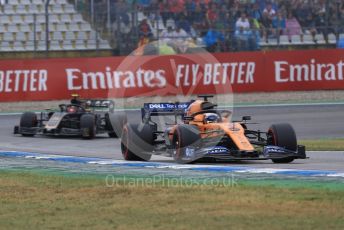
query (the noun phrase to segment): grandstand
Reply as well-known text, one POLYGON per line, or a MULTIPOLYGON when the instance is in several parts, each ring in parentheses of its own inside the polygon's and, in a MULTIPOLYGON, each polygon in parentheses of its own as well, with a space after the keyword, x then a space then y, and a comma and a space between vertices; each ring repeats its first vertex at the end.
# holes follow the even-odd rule
MULTIPOLYGON (((211 51, 246 51, 270 49, 294 49, 327 48, 336 47, 338 40, 344 38, 344 0, 272 0, 208 0, 204 1, 194 0, 173 0, 169 1, 145 0, 138 1, 117 1, 118 7, 127 11, 116 11, 116 5, 111 9, 114 16, 114 23, 118 24, 131 25, 135 31, 130 32, 132 37, 137 35, 136 42, 144 36, 151 40, 168 40, 182 37, 186 40, 193 39, 194 45, 204 47, 211 51), (142 33, 140 25, 146 19, 150 32, 142 33), (181 28, 183 32, 176 32, 177 27, 181 28), (172 30, 167 32, 169 26, 172 30)), ((122 33, 116 33, 117 38, 122 33)))
POLYGON ((48 27, 47 29, 45 0, 11 0, 2 2, 0 9, 0 52, 5 53, 11 53, 16 52, 20 53, 27 52, 31 52, 53 51, 57 52, 62 51, 76 51, 99 50, 110 50, 111 48, 108 41, 102 39, 100 35, 96 30, 92 28, 91 24, 83 18, 81 14, 76 11, 74 5, 65 0, 50 0, 48 7, 48 27))

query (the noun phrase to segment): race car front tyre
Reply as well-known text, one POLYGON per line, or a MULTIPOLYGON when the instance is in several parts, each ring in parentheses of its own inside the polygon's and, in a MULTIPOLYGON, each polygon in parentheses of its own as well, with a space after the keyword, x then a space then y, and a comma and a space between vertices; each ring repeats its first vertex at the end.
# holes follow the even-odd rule
POLYGON ((190 163, 196 159, 194 159, 189 160, 185 157, 186 155, 186 151, 188 147, 196 146, 200 141, 200 136, 199 131, 197 127, 193 125, 189 125, 183 124, 182 125, 178 125, 175 131, 173 141, 175 149, 175 154, 173 155, 174 159, 177 163, 190 163))
POLYGON ((92 139, 94 138, 96 134, 96 130, 95 117, 93 114, 83 114, 80 119, 80 126, 82 138, 87 139, 92 139))
POLYGON ((146 124, 126 124, 123 128, 121 139, 121 148, 122 154, 125 160, 132 161, 149 161, 152 155, 148 153, 153 151, 154 134, 151 126, 146 124))
POLYGON ((122 113, 117 113, 119 114, 108 114, 106 118, 106 121, 107 129, 111 131, 108 132, 109 137, 116 138, 117 138, 121 137, 123 128, 126 123, 127 123, 127 118, 126 114, 122 113))
MULTIPOLYGON (((297 151, 297 140, 295 132, 293 128, 290 124, 274 124, 269 128, 268 133, 268 143, 269 145, 273 145, 285 148, 292 151, 297 151)), ((286 157, 284 158, 273 159, 271 160, 275 163, 289 163, 293 161, 295 159, 292 157, 286 157)))
MULTIPOLYGON (((36 114, 32 112, 26 112, 22 114, 20 121, 20 127, 27 128, 32 128, 37 127, 38 122, 36 114)), ((29 137, 31 137, 35 135, 33 132, 33 134, 23 133, 22 136, 29 137)))

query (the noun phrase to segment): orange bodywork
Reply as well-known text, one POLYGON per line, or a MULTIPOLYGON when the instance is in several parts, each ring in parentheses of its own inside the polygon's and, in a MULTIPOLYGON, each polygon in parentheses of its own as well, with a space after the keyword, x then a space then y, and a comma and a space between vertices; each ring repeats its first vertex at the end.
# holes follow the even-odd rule
POLYGON ((223 123, 214 123, 198 125, 199 131, 200 129, 201 138, 214 137, 221 135, 222 137, 225 133, 226 134, 230 137, 235 144, 239 150, 246 151, 254 151, 254 148, 246 136, 244 135, 245 131, 241 124, 239 123, 221 122, 223 123), (218 131, 220 132, 213 132, 215 131, 219 130, 218 131))
MULTIPOLYGON (((222 122, 210 123, 206 123, 204 120, 204 114, 195 115, 192 121, 185 122, 190 125, 194 125, 197 126, 200 132, 200 138, 204 138, 219 137, 226 135, 225 134, 229 136, 235 144, 239 150, 244 151, 254 151, 254 148, 248 139, 245 135, 245 131, 240 123, 236 123, 230 122, 230 117, 222 117, 222 122)), ((205 101, 197 100, 191 104, 186 112, 186 116, 190 116, 197 112, 202 111, 202 104, 205 101)), ((172 140, 177 126, 173 126, 169 133, 170 140, 172 140)))

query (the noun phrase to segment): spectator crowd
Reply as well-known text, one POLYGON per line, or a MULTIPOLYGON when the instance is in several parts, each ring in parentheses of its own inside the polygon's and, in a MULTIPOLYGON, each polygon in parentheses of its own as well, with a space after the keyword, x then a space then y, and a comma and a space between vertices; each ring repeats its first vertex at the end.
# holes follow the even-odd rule
MULTIPOLYGON (((171 46, 177 52, 185 52, 189 46, 196 47, 203 46, 210 51, 214 52, 219 51, 259 50, 261 41, 268 42, 269 38, 274 38, 278 39, 280 35, 287 35, 291 40, 291 36, 308 34, 313 36, 324 33, 325 39, 327 34, 332 33, 337 35, 344 32, 344 0, 136 0, 111 0, 111 22, 115 31, 131 36, 134 34, 138 35, 136 43, 141 46, 151 41, 158 40, 165 45, 171 46), (138 24, 132 23, 136 19, 138 24), (137 12, 136 16, 131 12, 137 12)), ((107 0, 94 0, 96 5, 106 7, 107 0)), ((104 18, 104 9, 98 16, 104 18)))

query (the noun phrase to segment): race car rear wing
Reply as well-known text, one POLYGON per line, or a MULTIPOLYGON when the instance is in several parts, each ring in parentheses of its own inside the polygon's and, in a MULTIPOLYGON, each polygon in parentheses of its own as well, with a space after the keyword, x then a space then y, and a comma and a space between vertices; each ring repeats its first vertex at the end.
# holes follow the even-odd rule
POLYGON ((144 103, 143 109, 142 107, 141 110, 141 114, 143 120, 145 118, 148 119, 152 116, 184 116, 185 113, 190 104, 190 102, 177 102, 175 103, 144 103))
POLYGON ((115 107, 115 105, 114 101, 110 100, 102 100, 86 99, 85 102, 87 107, 90 108, 97 110, 103 110, 101 111, 107 110, 111 112, 113 112, 115 107))

